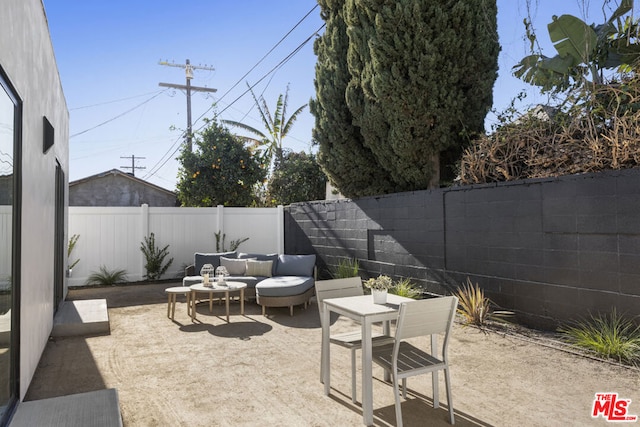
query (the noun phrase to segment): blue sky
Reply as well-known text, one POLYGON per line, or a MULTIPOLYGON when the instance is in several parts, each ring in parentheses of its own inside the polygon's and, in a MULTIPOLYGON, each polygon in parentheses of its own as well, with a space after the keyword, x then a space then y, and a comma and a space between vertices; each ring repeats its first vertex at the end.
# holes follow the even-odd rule
MULTIPOLYGON (((323 24, 317 7, 304 21, 298 23, 316 4, 316 0, 194 0, 181 2, 162 0, 97 1, 44 0, 53 46, 70 114, 70 181, 115 168, 131 165, 130 155, 145 158, 136 161, 136 166, 147 168, 136 170, 136 176, 173 191, 179 165, 172 155, 182 140, 180 136, 187 122, 185 93, 174 90, 164 90, 157 83, 185 84, 185 73, 182 68, 161 66, 159 60, 183 64, 188 58, 194 66, 214 67, 214 71, 196 70, 191 85, 217 88, 217 93, 206 95, 195 92, 192 96, 192 114, 195 131, 204 125, 201 117, 212 117, 214 102, 221 118, 240 121, 262 130, 262 125, 249 94, 241 96, 247 89, 245 81, 255 85, 254 92, 263 95, 272 110, 278 96, 289 86, 289 111, 293 111, 315 96, 313 39, 302 46, 323 24), (250 73, 242 79, 291 29, 290 34, 250 73), (285 63, 277 66, 300 46, 299 51, 285 63)), ((494 89, 494 108, 502 110, 522 88, 530 94, 526 102, 532 104, 546 100, 537 90, 512 77, 510 69, 528 52, 522 21, 527 13, 526 0, 498 0, 498 28, 502 49, 499 60, 499 77, 494 89)), ((552 56, 554 52, 548 42, 546 27, 552 16, 567 13, 583 18, 587 23, 602 22, 601 1, 562 0, 531 0, 532 17, 545 53, 552 56)), ((307 107, 284 142, 285 147, 297 151, 315 150, 310 143, 314 120, 307 107)), ((487 120, 488 128, 493 120, 491 114, 487 120)))

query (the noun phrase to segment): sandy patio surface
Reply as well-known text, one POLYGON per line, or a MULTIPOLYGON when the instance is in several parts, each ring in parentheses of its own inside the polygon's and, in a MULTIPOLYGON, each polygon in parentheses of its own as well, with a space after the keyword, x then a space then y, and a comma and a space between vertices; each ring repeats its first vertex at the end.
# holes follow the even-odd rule
MULTIPOLYGON (((292 318, 287 308, 269 309, 265 318, 256 303, 246 303, 244 316, 239 315, 239 303, 232 304, 230 323, 225 322, 224 306, 215 305, 211 315, 206 304, 198 306, 198 323, 190 322, 183 296, 177 306, 175 321, 168 320, 165 288, 173 285, 165 283, 71 290, 68 299, 107 298, 111 328, 111 335, 93 337, 54 339, 48 343, 25 400, 33 400, 107 388, 117 388, 124 426, 362 426, 361 398, 353 405, 350 395, 350 351, 335 346, 331 348, 331 395, 326 397, 319 379, 321 331, 316 301, 307 310, 297 307, 292 318)), ((602 418, 591 419, 591 411, 595 392, 617 392, 621 398, 632 399, 629 414, 640 415, 640 371, 598 361, 504 334, 488 333, 456 325, 450 346, 453 399, 457 426, 560 426, 611 425, 602 418)), ((446 408, 434 410, 431 405, 430 375, 408 379, 408 399, 402 403, 404 424, 408 426, 447 426, 446 408)), ((383 381, 383 370, 374 365, 374 425, 395 425, 393 387, 383 381)), ((358 328, 351 320, 339 318, 331 330, 358 328)), ((441 376, 441 401, 446 403, 444 383, 441 376)))

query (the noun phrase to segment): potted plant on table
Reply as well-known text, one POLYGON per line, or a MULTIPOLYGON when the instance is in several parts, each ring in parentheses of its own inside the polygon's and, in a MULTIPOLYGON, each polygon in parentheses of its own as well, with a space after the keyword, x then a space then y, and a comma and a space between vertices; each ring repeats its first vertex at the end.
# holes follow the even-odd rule
POLYGON ((375 278, 371 278, 364 282, 364 286, 370 289, 375 304, 386 304, 388 290, 394 286, 393 281, 389 276, 381 275, 375 278))

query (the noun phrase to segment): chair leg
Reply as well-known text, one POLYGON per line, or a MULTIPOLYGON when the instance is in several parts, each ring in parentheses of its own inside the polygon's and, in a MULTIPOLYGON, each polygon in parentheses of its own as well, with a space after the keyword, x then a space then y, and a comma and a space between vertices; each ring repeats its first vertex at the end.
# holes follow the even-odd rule
POLYGON ((407 380, 408 379, 404 378, 402 380, 402 395, 405 400, 406 398, 406 393, 407 387, 406 382, 407 384, 407 380))
POLYGON ((432 379, 433 401, 433 407, 435 408, 439 408, 439 393, 438 376, 438 372, 437 370, 432 372, 432 379))
POLYGON ((453 425, 455 424, 454 413, 452 399, 451 386, 450 381, 450 377, 448 368, 444 369, 445 381, 448 408, 449 408, 450 423, 453 425))
POLYGON ((265 316, 266 314, 266 306, 264 305, 262 305, 262 315, 265 316))
POLYGON ((356 383, 356 351, 354 347, 352 350, 351 348, 351 355, 352 377, 352 402, 355 403, 357 402, 356 389, 357 388, 356 383))
MULTIPOLYGON (((439 408, 439 397, 438 374, 438 370, 432 371, 432 379, 433 401, 433 408, 439 408)), ((438 337, 434 333, 431 337, 431 353, 433 357, 438 357, 438 347, 437 343, 438 337)))
MULTIPOLYGON (((392 380, 393 382, 395 402, 396 422, 396 427, 402 427, 402 417, 401 406, 400 395, 399 384, 398 379, 396 374, 394 373, 392 380)), ((405 380, 403 378, 403 383, 405 380)))
POLYGON ((289 306, 290 310, 290 316, 293 317, 293 305, 289 306))
POLYGON ((324 378, 324 374, 323 376, 324 370, 324 364, 322 363, 324 359, 324 347, 321 347, 321 351, 320 374, 320 383, 323 384, 324 384, 323 380, 324 378))

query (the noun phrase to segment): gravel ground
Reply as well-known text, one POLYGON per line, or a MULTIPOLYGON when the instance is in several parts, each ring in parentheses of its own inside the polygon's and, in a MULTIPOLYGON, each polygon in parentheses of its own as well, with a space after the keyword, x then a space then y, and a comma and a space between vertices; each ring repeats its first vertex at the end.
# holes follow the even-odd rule
MULTIPOLYGON (((331 350, 331 395, 324 396, 319 374, 321 332, 316 302, 305 310, 298 306, 291 318, 287 308, 269 309, 265 318, 255 303, 245 303, 245 316, 239 315, 239 303, 232 304, 230 323, 225 322, 224 307, 215 305, 212 314, 204 304, 198 307, 198 323, 192 323, 187 315, 184 299, 177 304, 175 321, 168 319, 164 288, 174 285, 165 283, 70 290, 69 299, 107 298, 112 334, 104 336, 55 339, 48 343, 25 400, 39 399, 107 388, 118 389, 124 426, 362 426, 361 403, 352 404, 350 396, 350 356, 347 350, 333 346, 331 350)), ((595 392, 617 392, 620 398, 631 399, 628 414, 640 415, 640 371, 588 358, 560 345, 549 335, 513 328, 500 332, 485 332, 455 324, 450 350, 450 360, 454 406, 457 426, 609 426, 605 419, 591 417, 595 392)), ((429 375, 408 379, 408 399, 402 403, 404 424, 408 426, 448 426, 446 408, 432 409, 429 375)), ((383 371, 374 365, 374 425, 395 425, 394 399, 391 386, 383 381, 383 371)), ((332 330, 347 330, 359 326, 341 317, 332 326, 332 330)), ((444 383, 441 375, 441 401, 446 402, 444 383)))

